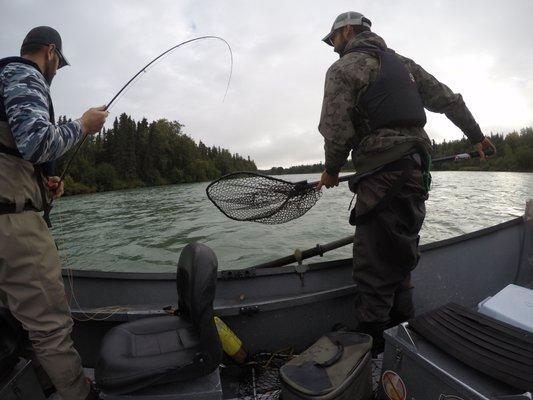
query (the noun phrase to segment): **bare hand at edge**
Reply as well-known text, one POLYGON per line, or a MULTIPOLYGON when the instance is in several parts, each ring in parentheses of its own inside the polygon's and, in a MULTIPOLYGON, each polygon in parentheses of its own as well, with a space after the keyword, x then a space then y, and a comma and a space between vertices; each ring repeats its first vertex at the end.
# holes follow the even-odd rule
POLYGON ((475 149, 479 154, 481 160, 485 160, 487 158, 491 158, 495 156, 497 151, 496 148, 489 138, 485 137, 482 142, 478 143, 474 145, 475 149), (493 153, 490 156, 486 157, 484 152, 490 149, 491 149, 493 153))
POLYGON ((60 180, 59 176, 51 176, 53 177, 48 177, 47 187, 53 192, 53 199, 57 199, 63 195, 64 191, 64 185, 63 181, 60 180))

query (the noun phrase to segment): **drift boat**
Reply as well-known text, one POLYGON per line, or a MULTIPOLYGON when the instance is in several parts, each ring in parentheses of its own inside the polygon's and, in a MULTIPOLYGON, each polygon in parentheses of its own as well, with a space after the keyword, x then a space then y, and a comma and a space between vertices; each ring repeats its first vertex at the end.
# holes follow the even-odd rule
MULTIPOLYGON (((223 320, 240 339, 258 368, 269 362, 271 367, 279 366, 296 354, 305 350, 338 323, 354 327, 356 323, 353 317, 353 299, 356 288, 351 278, 352 260, 346 259, 324 262, 304 262, 300 253, 295 256, 296 262, 283 266, 270 263, 239 270, 221 270, 217 274, 213 312, 223 320)), ((422 258, 413 274, 416 314, 421 315, 452 302, 469 309, 511 284, 533 289, 533 230, 522 216, 503 223, 471 233, 421 246, 422 258)), ((69 270, 64 270, 63 275, 74 319, 73 340, 89 373, 97 366, 99 352, 105 335, 113 328, 124 323, 143 324, 142 320, 153 321, 155 317, 167 317, 177 305, 176 273, 135 273, 69 270)), ((262 374, 249 367, 239 367, 226 360, 219 370, 222 377, 221 387, 207 394, 205 384, 194 393, 195 387, 189 385, 187 395, 173 393, 176 383, 166 394, 160 391, 149 394, 107 394, 107 399, 183 399, 247 398, 254 399, 279 399, 279 380, 276 374, 262 374)), ((403 324, 388 331, 384 363, 390 366, 394 357, 390 353, 398 350, 403 337, 413 341, 414 334, 408 333, 408 324, 403 324)), ((374 360, 375 384, 389 371, 381 371, 380 361, 374 360)), ((505 386, 501 393, 508 395, 510 390, 517 396, 522 392, 505 386)), ((395 393, 402 399, 402 386, 396 381, 395 393)), ((394 398, 381 388, 381 398, 394 398)), ((320 254, 325 250, 317 246, 316 253, 320 254)), ((532 212, 530 203, 526 215, 532 212)), ((532 397, 508 397, 519 399, 532 397)))

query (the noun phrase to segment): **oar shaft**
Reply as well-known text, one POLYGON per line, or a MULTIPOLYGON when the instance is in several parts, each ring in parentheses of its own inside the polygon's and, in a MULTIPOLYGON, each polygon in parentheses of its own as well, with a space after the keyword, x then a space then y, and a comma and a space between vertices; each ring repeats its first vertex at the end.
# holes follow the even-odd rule
POLYGON ((258 264, 251 267, 248 269, 260 269, 280 267, 283 266, 319 255, 323 255, 325 253, 330 251, 353 243, 354 236, 351 235, 344 238, 322 245, 317 244, 315 247, 305 250, 301 252, 301 257, 297 257, 293 255, 288 256, 264 263, 258 264))

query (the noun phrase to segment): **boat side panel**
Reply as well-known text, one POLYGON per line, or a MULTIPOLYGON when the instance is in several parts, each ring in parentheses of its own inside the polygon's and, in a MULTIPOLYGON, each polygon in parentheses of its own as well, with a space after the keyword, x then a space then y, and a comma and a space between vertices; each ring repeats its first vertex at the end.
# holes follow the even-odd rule
MULTIPOLYGON (((330 331, 335 324, 341 322, 350 326, 355 326, 353 294, 350 294, 316 303, 310 303, 284 309, 268 310, 248 315, 241 314, 224 317, 224 320, 242 340, 245 347, 251 353, 262 351, 274 352, 291 347, 295 352, 299 352, 308 347, 324 333, 330 331)), ((83 361, 85 367, 94 368, 98 358, 98 352, 94 349, 99 349, 103 338, 107 331, 120 323, 140 317, 122 313, 115 318, 101 321, 75 321, 75 327, 73 331, 73 339, 83 361)))
POLYGON ((520 261, 520 268, 517 275, 515 283, 519 285, 527 287, 533 289, 533 229, 528 227, 524 226, 520 245, 521 249, 520 261))
MULTIPOLYGON (((312 268, 302 276, 294 271, 293 267, 287 267, 286 273, 267 274, 241 279, 219 279, 215 308, 242 339, 252 352, 260 350, 275 351, 291 346, 298 350, 307 346, 338 322, 355 327, 353 316, 353 292, 349 286, 351 282, 351 260, 342 263, 322 264, 320 268, 312 268), (239 309, 246 306, 243 314, 239 309)), ((532 261, 533 237, 528 230, 523 247, 524 224, 512 224, 484 235, 471 235, 467 240, 455 241, 447 246, 435 246, 424 250, 420 263, 413 275, 417 313, 424 312, 451 301, 473 307, 480 301, 496 292, 519 277, 519 282, 532 279, 532 261), (518 269, 520 262, 523 269, 518 269)), ((128 279, 93 277, 88 275, 73 278, 76 297, 83 308, 99 307, 114 305, 134 305, 128 312, 117 311, 105 321, 76 321, 74 329, 75 342, 88 364, 94 363, 102 336, 112 325, 135 318, 153 316, 155 312, 161 312, 162 305, 176 304, 176 288, 174 279, 128 279), (149 304, 159 305, 150 308, 149 304)))
MULTIPOLYGON (((267 275, 238 279, 218 279, 215 304, 215 308, 234 308, 240 305, 246 306, 255 302, 261 302, 336 289, 353 283, 351 276, 351 259, 342 264, 336 263, 335 267, 316 270, 310 270, 304 274, 290 273, 267 275)), ((174 279, 165 280, 113 279, 105 279, 88 276, 74 277, 72 286, 69 281, 65 279, 65 286, 72 299, 71 306, 77 308, 88 308, 107 307, 111 305, 127 306, 152 304, 165 305, 175 305, 177 301, 176 284, 174 279)))
POLYGON ((518 225, 483 236, 480 236, 445 247, 434 248, 423 253, 420 264, 413 273, 413 281, 415 288, 415 305, 417 313, 425 312, 451 301, 470 307, 474 306, 487 297, 496 293, 507 285, 514 282, 519 270, 521 247, 521 240, 524 229, 524 225, 518 225))

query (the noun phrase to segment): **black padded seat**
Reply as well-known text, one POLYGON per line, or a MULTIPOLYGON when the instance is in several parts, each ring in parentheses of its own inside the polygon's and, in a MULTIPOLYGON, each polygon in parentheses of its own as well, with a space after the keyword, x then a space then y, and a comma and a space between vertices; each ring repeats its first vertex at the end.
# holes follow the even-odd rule
POLYGON ((178 263, 177 276, 178 304, 179 316, 166 316, 147 318, 119 325, 108 332, 103 340, 98 363, 95 370, 96 383, 104 392, 116 394, 125 394, 153 385, 194 379, 211 373, 217 368, 221 360, 222 352, 220 341, 213 318, 213 305, 217 275, 217 259, 212 250, 205 245, 195 243, 187 245, 183 250, 178 263))

